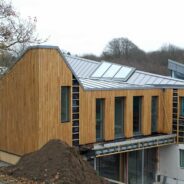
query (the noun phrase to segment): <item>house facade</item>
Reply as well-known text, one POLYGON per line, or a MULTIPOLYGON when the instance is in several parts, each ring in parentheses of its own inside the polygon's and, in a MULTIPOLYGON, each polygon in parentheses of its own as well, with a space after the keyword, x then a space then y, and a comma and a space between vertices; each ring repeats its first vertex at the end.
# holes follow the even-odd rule
POLYGON ((51 139, 60 139, 72 146, 77 146, 101 176, 105 177, 114 181, 114 183, 118 182, 133 184, 147 184, 161 181, 160 164, 160 150, 165 149, 170 145, 175 145, 184 141, 184 131, 178 119, 182 117, 184 93, 184 81, 163 76, 140 71, 133 68, 104 61, 100 62, 93 61, 69 55, 61 52, 58 47, 42 46, 36 46, 29 48, 17 62, 11 70, 4 73, 0 79, 0 159, 5 161, 14 162, 20 157, 25 154, 36 150, 40 148, 51 139))

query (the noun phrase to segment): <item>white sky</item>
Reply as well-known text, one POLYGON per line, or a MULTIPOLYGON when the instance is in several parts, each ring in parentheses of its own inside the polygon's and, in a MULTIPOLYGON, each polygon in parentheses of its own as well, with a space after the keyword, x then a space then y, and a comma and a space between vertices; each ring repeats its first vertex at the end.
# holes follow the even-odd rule
POLYGON ((140 48, 146 51, 150 51, 158 49, 163 43, 170 43, 184 48, 184 0, 12 0, 14 7, 20 12, 22 17, 35 16, 37 17, 37 30, 42 38, 50 37, 47 45, 56 45, 65 50, 69 51, 73 54, 81 54, 92 53, 98 55, 102 52, 105 46, 111 39, 119 37, 127 37, 140 48))

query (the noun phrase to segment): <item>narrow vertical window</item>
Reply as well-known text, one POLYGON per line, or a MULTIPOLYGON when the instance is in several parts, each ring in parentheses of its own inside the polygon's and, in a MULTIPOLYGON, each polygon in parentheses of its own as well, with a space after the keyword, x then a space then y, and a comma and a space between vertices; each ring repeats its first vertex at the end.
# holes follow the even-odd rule
POLYGON ((183 168, 184 168, 184 150, 180 150, 180 167, 183 168))
POLYGON ((141 133, 141 122, 142 116, 141 118, 142 114, 142 97, 138 96, 134 96, 136 97, 133 97, 133 131, 134 135, 137 135, 141 133))
POLYGON ((123 137, 124 133, 124 97, 116 97, 115 100, 115 138, 119 138, 123 137))
POLYGON ((70 109, 70 87, 64 86, 62 86, 61 89, 61 122, 66 122, 70 121, 70 116, 69 118, 70 111, 69 113, 70 109))
POLYGON ((152 96, 151 107, 151 132, 153 133, 157 132, 157 127, 158 113, 158 97, 156 96, 152 96))
POLYGON ((181 97, 180 100, 180 105, 181 103, 180 108, 180 115, 183 116, 184 116, 184 97, 181 97))
POLYGON ((99 141, 103 140, 103 132, 104 116, 104 99, 96 99, 96 140, 99 141))

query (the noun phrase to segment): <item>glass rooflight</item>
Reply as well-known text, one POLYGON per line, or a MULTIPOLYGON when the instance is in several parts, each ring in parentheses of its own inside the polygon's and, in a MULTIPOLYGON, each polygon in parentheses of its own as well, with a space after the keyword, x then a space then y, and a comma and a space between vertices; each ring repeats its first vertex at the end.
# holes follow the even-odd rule
POLYGON ((92 75, 92 77, 97 78, 103 77, 102 76, 112 64, 111 63, 103 62, 92 75))
POLYGON ((107 80, 105 79, 115 80, 126 81, 135 70, 135 68, 131 67, 124 66, 116 64, 113 64, 108 62, 104 62, 100 64, 100 65, 92 75, 91 77, 93 78, 97 78, 107 80))
POLYGON ((123 66, 119 71, 114 77, 116 79, 123 79, 128 77, 130 73, 132 73, 133 68, 123 66))
POLYGON ((102 77, 107 78, 112 78, 118 71, 121 67, 122 66, 118 65, 112 64, 109 68, 104 74, 102 77))

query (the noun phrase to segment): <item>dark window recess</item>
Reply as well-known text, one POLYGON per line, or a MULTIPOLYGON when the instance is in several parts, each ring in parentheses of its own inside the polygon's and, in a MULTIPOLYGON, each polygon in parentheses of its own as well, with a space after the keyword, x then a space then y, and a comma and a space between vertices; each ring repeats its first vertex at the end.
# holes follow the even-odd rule
POLYGON ((79 107, 72 107, 73 113, 75 113, 79 112, 79 107))
POLYGON ((177 118, 177 114, 173 114, 173 118, 177 118))
POLYGON ((134 135, 142 134, 141 133, 141 122, 142 116, 141 118, 142 112, 142 97, 140 96, 134 96, 133 99, 133 131, 134 135))
POLYGON ((103 139, 103 132, 104 116, 104 99, 96 99, 96 140, 98 141, 102 141, 103 139))
POLYGON ((79 85, 78 81, 75 79, 73 81, 73 85, 79 85))
POLYGON ((72 117, 73 115, 73 119, 79 119, 79 114, 73 114, 72 117))
POLYGON ((177 101, 177 97, 173 97, 173 101, 177 101))
POLYGON ((73 92, 79 92, 79 87, 73 87, 73 92))
POLYGON ((124 97, 116 97, 115 100, 115 138, 119 138, 123 137, 124 133, 124 97))
POLYGON ((184 132, 179 132, 179 136, 183 137, 184 136, 184 132))
POLYGON ((73 127, 73 133, 78 132, 79 132, 79 127, 73 127))
POLYGON ((72 97, 73 95, 73 99, 79 99, 79 94, 73 94, 72 97))
POLYGON ((70 111, 69 113, 70 109, 70 87, 62 86, 61 89, 61 122, 67 122, 71 119, 69 117, 70 111))
POLYGON ((116 155, 107 156, 96 158, 96 166, 97 172, 100 176, 115 180, 119 181, 120 177, 120 154, 114 154, 116 155))
POLYGON ((173 129, 176 130, 177 129, 177 125, 173 125, 173 129))
POLYGON ((177 108, 177 103, 173 103, 173 107, 176 108, 177 108))
POLYGON ((79 144, 79 140, 73 140, 73 144, 74 146, 78 146, 79 144))
POLYGON ((173 108, 173 113, 177 113, 177 109, 175 108, 173 108))
POLYGON ((77 100, 73 100, 73 106, 79 106, 79 101, 77 100))
POLYGON ((73 122, 73 126, 79 126, 79 121, 78 120, 74 120, 73 122))
POLYGON ((184 97, 181 97, 180 102, 181 106, 180 107, 180 115, 183 116, 184 116, 184 97))
POLYGON ((158 97, 156 96, 152 96, 151 112, 151 129, 152 133, 153 133, 157 132, 157 128, 158 114, 158 97))
POLYGON ((73 134, 72 137, 74 139, 79 139, 79 134, 77 133, 78 134, 73 134))
POLYGON ((79 146, 79 141, 78 140, 74 140, 73 143, 74 146, 79 146))

